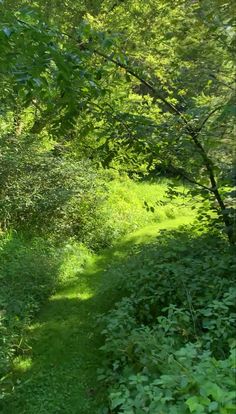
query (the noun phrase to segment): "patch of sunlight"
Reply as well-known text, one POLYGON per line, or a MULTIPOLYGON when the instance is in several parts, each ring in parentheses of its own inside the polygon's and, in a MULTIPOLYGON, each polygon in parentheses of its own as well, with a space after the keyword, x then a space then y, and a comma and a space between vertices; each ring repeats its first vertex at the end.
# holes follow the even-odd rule
POLYGON ((93 297, 95 295, 91 292, 86 292, 86 291, 82 293, 81 292, 79 293, 76 291, 70 290, 72 291, 67 291, 63 294, 62 292, 53 296, 49 299, 49 302, 55 301, 63 299, 74 299, 83 300, 87 300, 93 297))
POLYGON ((23 357, 19 357, 14 360, 14 366, 16 370, 23 372, 25 372, 31 368, 32 364, 32 359, 31 357, 27 357, 21 358, 23 357))
POLYGON ((137 244, 139 244, 152 241, 153 239, 157 237, 160 230, 164 230, 173 229, 180 226, 181 225, 187 225, 193 222, 194 218, 193 214, 188 216, 180 217, 178 218, 165 220, 162 222, 157 224, 153 224, 145 227, 130 234, 130 235, 123 237, 123 241, 131 242, 137 244))
POLYGON ((28 326, 27 330, 30 332, 34 331, 35 330, 40 328, 41 327, 41 323, 37 322, 33 322, 32 324, 28 326))

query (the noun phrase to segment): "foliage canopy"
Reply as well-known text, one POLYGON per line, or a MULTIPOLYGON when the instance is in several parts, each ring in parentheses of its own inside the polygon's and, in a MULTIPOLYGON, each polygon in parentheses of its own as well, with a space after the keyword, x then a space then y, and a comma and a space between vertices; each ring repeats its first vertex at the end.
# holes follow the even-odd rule
MULTIPOLYGON (((59 145, 60 150, 76 153, 77 157, 86 156, 105 166, 125 165, 128 170, 144 168, 148 171, 168 171, 196 185, 217 209, 226 227, 229 238, 233 242, 233 208, 230 190, 233 184, 232 157, 232 145, 234 106, 233 51, 235 40, 232 15, 233 1, 207 2, 184 0, 176 2, 164 1, 148 1, 143 4, 138 0, 134 2, 103 2, 99 5, 81 4, 78 13, 73 14, 74 3, 68 2, 58 18, 39 2, 34 2, 31 8, 26 7, 23 1, 21 9, 12 2, 2 2, 1 32, 1 85, 3 105, 1 117, 8 126, 8 131, 19 135, 50 138, 52 146, 59 145)), ((58 5, 54 2, 51 11, 58 5)))

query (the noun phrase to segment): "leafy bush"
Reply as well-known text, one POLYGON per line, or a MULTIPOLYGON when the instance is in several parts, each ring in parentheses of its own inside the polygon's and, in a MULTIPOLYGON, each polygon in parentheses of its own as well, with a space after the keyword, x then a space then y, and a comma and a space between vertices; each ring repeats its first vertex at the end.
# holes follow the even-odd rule
POLYGON ((73 237, 93 249, 98 249, 112 244, 114 240, 127 233, 152 222, 159 222, 167 218, 175 218, 178 214, 180 204, 185 202, 184 213, 190 216, 189 200, 180 197, 171 203, 166 200, 165 193, 168 183, 141 183, 133 181, 125 175, 113 174, 109 171, 96 172, 88 160, 76 160, 70 157, 55 156, 53 151, 40 150, 31 142, 28 148, 23 138, 19 144, 14 141, 8 145, 3 141, 0 154, 1 169, 0 174, 0 226, 4 231, 11 229, 45 237, 51 236, 63 239, 67 237, 73 237))
POLYGON ((120 380, 119 386, 110 393, 111 409, 123 414, 140 413, 149 413, 184 414, 193 413, 197 414, 206 413, 228 414, 233 413, 236 407, 234 403, 235 399, 235 393, 233 389, 235 384, 233 370, 235 366, 234 362, 235 356, 233 350, 227 359, 218 361, 211 357, 209 353, 205 352, 200 352, 195 344, 189 344, 173 353, 170 353, 165 365, 164 373, 157 377, 142 373, 128 375, 120 380))
POLYGON ((192 229, 184 231, 163 232, 154 244, 146 246, 140 251, 136 248, 133 255, 120 268, 121 279, 120 287, 125 295, 108 314, 103 316, 105 343, 102 349, 107 359, 105 368, 101 369, 100 377, 109 387, 110 407, 113 413, 136 414, 146 412, 152 414, 156 412, 177 414, 192 413, 211 413, 231 414, 236 409, 234 387, 235 352, 236 292, 234 285, 234 277, 236 265, 232 250, 223 239, 204 234, 200 235, 192 229))
POLYGON ((94 250, 108 246, 116 239, 127 233, 150 223, 159 222, 167 218, 175 218, 178 214, 180 205, 184 215, 192 215, 190 207, 191 201, 186 195, 183 187, 178 187, 182 194, 171 202, 165 196, 168 182, 140 182, 129 179, 127 175, 104 170, 96 171, 89 160, 81 159, 76 159, 71 155, 57 155, 49 142, 44 145, 39 146, 33 137, 23 136, 17 139, 10 136, 3 136, 0 143, 0 161, 1 165, 0 178, 0 228, 4 231, 11 229, 36 235, 64 239, 71 236, 94 250))
POLYGON ((1 197, 0 210, 0 223, 3 230, 11 229, 29 232, 33 234, 47 236, 56 236, 62 239, 73 236, 77 237, 81 241, 85 241, 92 244, 96 238, 87 236, 97 227, 101 226, 101 220, 98 224, 98 217, 97 210, 103 199, 102 191, 105 187, 98 175, 87 160, 76 161, 70 158, 55 157, 51 152, 36 151, 33 146, 28 149, 23 146, 7 147, 3 146, 0 156, 1 167, 0 178, 1 197))

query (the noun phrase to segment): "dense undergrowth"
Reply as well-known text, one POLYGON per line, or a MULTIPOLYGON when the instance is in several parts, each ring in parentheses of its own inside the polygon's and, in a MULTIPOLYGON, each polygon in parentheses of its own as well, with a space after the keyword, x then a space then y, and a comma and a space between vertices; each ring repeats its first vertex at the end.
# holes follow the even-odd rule
MULTIPOLYGON (((104 337, 101 356, 104 363, 99 372, 99 379, 108 391, 108 403, 97 412, 120 414, 165 413, 176 414, 203 413, 232 414, 235 410, 235 353, 236 293, 234 282, 236 266, 232 248, 216 229, 214 233, 191 226, 178 231, 162 231, 154 242, 145 246, 139 245, 133 246, 130 256, 108 270, 119 276, 113 287, 121 298, 109 312, 99 318, 104 337)), ((193 217, 192 206, 198 202, 188 198, 186 189, 179 186, 180 196, 170 200, 165 196, 169 181, 141 182, 129 179, 126 175, 115 177, 114 173, 108 172, 96 177, 96 185, 91 187, 83 179, 71 184, 72 194, 61 201, 59 215, 53 215, 54 200, 49 199, 44 211, 46 221, 51 225, 50 230, 40 231, 40 237, 33 233, 29 234, 24 218, 29 208, 39 224, 40 218, 37 214, 37 203, 43 204, 45 186, 50 190, 50 175, 42 185, 40 175, 34 178, 42 189, 41 196, 36 199, 26 190, 27 170, 22 172, 21 189, 26 192, 32 203, 22 205, 18 212, 17 221, 21 215, 23 224, 17 231, 2 232, 0 246, 1 263, 0 268, 1 279, 0 362, 1 396, 3 401, 12 393, 16 379, 13 368, 13 362, 31 352, 27 337, 27 328, 48 297, 60 287, 74 284, 93 252, 112 246, 120 237, 146 225, 178 217, 193 217), (73 194, 75 186, 80 187, 79 198, 73 194), (92 199, 95 205, 88 211, 86 206, 92 199), (75 202, 80 200, 81 204, 78 209, 75 202)), ((68 166, 71 172, 76 167, 68 166)), ((90 178, 95 177, 91 169, 90 178)), ((12 212, 16 199, 12 203, 12 212)), ((12 213, 11 220, 16 216, 12 213)))
POLYGON ((235 390, 235 355, 236 291, 234 283, 236 264, 232 250, 221 237, 206 233, 201 234, 193 227, 175 231, 163 231, 155 243, 142 247, 136 247, 133 251, 133 256, 127 259, 120 268, 120 287, 123 292, 123 297, 108 314, 104 315, 101 319, 105 327, 103 331, 105 343, 102 349, 107 362, 104 368, 100 372, 100 380, 107 383, 109 390, 110 411, 104 408, 104 413, 135 414, 150 413, 183 414, 191 413, 198 414, 203 413, 232 414, 236 411, 235 390))
MULTIPOLYGON (((79 268, 84 266, 93 251, 109 246, 118 238, 148 223, 155 223, 167 218, 175 218, 178 214, 178 205, 185 203, 185 214, 191 215, 190 201, 180 197, 174 202, 167 204, 165 193, 168 183, 139 183, 131 180, 126 176, 114 179, 114 173, 106 173, 106 181, 96 178, 101 181, 97 188, 89 186, 89 179, 94 178, 92 171, 83 179, 82 169, 72 165, 63 165, 67 173, 67 181, 63 183, 63 175, 59 167, 59 160, 50 171, 51 161, 47 159, 43 168, 48 170, 48 178, 43 180, 40 173, 42 167, 36 162, 30 169, 25 162, 18 169, 19 178, 18 185, 6 185, 2 189, 6 194, 3 212, 8 211, 8 220, 13 226, 15 222, 20 223, 17 231, 3 232, 0 241, 0 327, 1 333, 0 362, 1 398, 12 392, 13 384, 11 366, 15 357, 30 352, 26 332, 28 325, 49 296, 60 285, 70 284, 76 280, 79 268), (37 198, 34 192, 30 192, 31 185, 38 188, 37 198), (78 175, 76 182, 72 182, 72 175, 76 171, 78 175), (59 180, 60 187, 52 187, 55 179, 59 180), (58 213, 53 214, 55 203, 58 203, 58 213), (35 221, 34 232, 29 232, 33 221, 35 221), (66 198, 62 190, 65 184, 67 185, 66 198), (73 197, 73 192, 76 187, 80 189, 73 197), (35 232, 39 228, 40 238, 35 232), (94 205, 86 208, 93 201, 94 205), (43 220, 41 229, 39 221, 43 220), (150 210, 147 206, 156 207, 150 210), (31 174, 33 168, 35 175, 31 174), (80 202, 80 206, 75 205, 80 202)), ((10 183, 15 181, 11 178, 10 183)))
MULTIPOLYGON (((178 1, 158 0, 64 2, 52 1, 0 0, 0 308, 0 412, 4 404, 9 414, 8 402, 14 400, 16 387, 24 394, 24 385, 17 376, 16 363, 32 352, 28 335, 35 317, 61 289, 72 285, 74 298, 60 296, 58 310, 63 310, 55 335, 67 326, 62 336, 62 348, 78 320, 76 315, 69 324, 67 311, 83 313, 84 330, 74 330, 74 337, 88 348, 89 340, 83 342, 83 334, 92 329, 89 306, 93 306, 94 314, 108 312, 96 326, 94 353, 99 349, 102 329, 104 333, 101 359, 108 359, 99 377, 109 391, 108 401, 102 413, 125 414, 203 414, 235 414, 235 360, 233 354, 235 347, 236 292, 234 286, 235 264, 232 250, 236 240, 235 223, 235 158, 233 150, 235 104, 233 51, 235 44, 233 16, 233 0, 178 1), (192 222, 197 215, 202 229, 190 227, 178 232, 162 232, 155 243, 142 247, 149 237, 133 250, 132 255, 122 254, 116 270, 112 261, 111 284, 104 276, 106 266, 119 240, 144 226, 155 224, 157 233, 163 222, 168 229, 192 222), (92 274, 100 281, 81 306, 76 295, 84 296, 82 278, 89 280, 88 261, 98 260, 100 254, 106 256, 100 271, 92 274), (176 183, 178 191, 169 184, 168 176, 188 183, 188 188, 176 183), (99 309, 104 298, 98 285, 105 284, 108 307, 99 309), (150 179, 161 175, 165 178, 159 182, 150 179), (164 196, 167 189, 171 198, 164 196)), ((55 394, 50 395, 49 414, 78 414, 78 394, 73 407, 64 409, 64 395, 60 395, 60 409, 55 403, 55 394)), ((63 381, 64 370, 59 377, 44 366, 47 378, 46 397, 53 377, 59 389, 63 381)), ((70 343, 77 361, 78 350, 75 341, 70 343)), ((56 341, 52 334, 51 348, 56 349, 56 341)), ((21 414, 31 414, 16 404, 21 414)), ((27 374, 35 373, 33 361, 27 374)), ((74 363, 73 374, 76 380, 77 367, 74 363)), ((43 398, 38 394, 40 405, 43 398)))

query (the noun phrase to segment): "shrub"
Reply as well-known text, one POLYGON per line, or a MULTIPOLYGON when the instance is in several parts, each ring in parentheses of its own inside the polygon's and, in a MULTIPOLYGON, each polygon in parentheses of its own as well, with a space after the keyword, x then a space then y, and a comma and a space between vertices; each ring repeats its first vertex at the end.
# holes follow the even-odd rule
POLYGON ((213 413, 218 414, 230 414, 235 412, 235 408, 234 375, 233 371, 234 367, 235 349, 233 349, 229 357, 224 360, 215 360, 208 352, 200 352, 196 345, 189 344, 173 353, 170 353, 165 365, 164 373, 156 377, 149 374, 140 373, 124 376, 120 381, 118 386, 113 389, 110 395, 111 409, 118 413, 123 414, 145 413, 152 414, 156 413, 177 414, 188 414, 192 413, 199 414, 213 413))
POLYGON ((99 224, 97 211, 104 197, 102 193, 104 186, 101 179, 94 170, 89 162, 85 160, 77 161, 71 158, 64 158, 56 157, 50 152, 35 152, 32 148, 18 147, 3 148, 0 156, 1 167, 0 178, 1 197, 0 208, 0 224, 3 230, 13 229, 19 231, 24 231, 32 235, 51 236, 63 239, 74 236, 79 240, 93 244, 94 238, 88 235, 94 231, 94 227, 101 225, 101 218, 99 224))
POLYGON ((121 279, 120 287, 123 291, 124 296, 108 314, 103 316, 105 343, 102 350, 107 360, 105 367, 100 372, 100 379, 108 383, 110 407, 113 413, 137 414, 145 412, 152 413, 214 413, 229 414, 235 411, 234 374, 234 366, 236 310, 236 290, 234 286, 234 277, 236 265, 232 250, 223 239, 206 234, 199 235, 192 228, 184 231, 163 232, 154 244, 134 249, 133 254, 120 268, 121 279))

